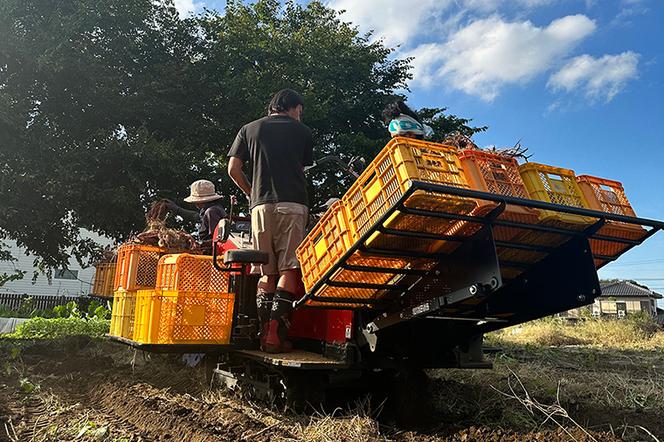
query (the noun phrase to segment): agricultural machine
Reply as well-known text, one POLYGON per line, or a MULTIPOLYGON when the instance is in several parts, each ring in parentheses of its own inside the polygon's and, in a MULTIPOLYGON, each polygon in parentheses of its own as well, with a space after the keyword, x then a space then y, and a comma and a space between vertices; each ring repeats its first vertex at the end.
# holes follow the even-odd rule
MULTIPOLYGON (((214 236, 213 257, 206 257, 211 273, 226 277, 229 298, 227 331, 223 343, 198 341, 131 338, 111 331, 112 339, 145 351, 180 353, 205 353, 216 381, 229 387, 244 389, 267 400, 302 400, 317 403, 329 387, 369 383, 376 378, 389 379, 393 386, 416 384, 425 368, 490 368, 492 364, 483 358, 483 337, 486 333, 593 303, 601 293, 597 270, 664 228, 663 222, 635 217, 618 182, 574 175, 571 171, 530 163, 518 165, 514 159, 478 151, 459 152, 448 146, 397 137, 377 156, 338 203, 331 205, 298 250, 304 280, 289 331, 295 349, 288 353, 270 354, 259 351, 255 295, 258 276, 250 273, 249 264, 264 263, 268 256, 251 248, 249 219, 236 216, 221 221, 214 236)), ((135 308, 136 321, 140 323, 138 303, 135 308)), ((167 310, 162 296, 161 315, 167 310)), ((183 326, 196 326, 195 320, 183 326)))

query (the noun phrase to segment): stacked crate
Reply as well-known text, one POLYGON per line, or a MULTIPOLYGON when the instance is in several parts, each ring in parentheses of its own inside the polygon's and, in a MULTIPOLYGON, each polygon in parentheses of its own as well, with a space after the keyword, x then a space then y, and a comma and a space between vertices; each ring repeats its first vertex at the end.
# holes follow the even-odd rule
POLYGON ((145 344, 229 344, 232 324, 234 298, 229 289, 229 273, 214 268, 211 256, 183 254, 164 255, 159 262, 156 281, 152 289, 139 291, 135 308, 135 329, 133 339, 137 342, 145 344))
POLYGON ((166 253, 166 249, 158 247, 136 244, 126 244, 119 247, 114 278, 114 300, 109 335, 133 340, 134 330, 134 315, 136 304, 137 292, 141 290, 150 290, 154 288, 157 277, 157 268, 160 257, 166 253))
MULTIPOLYGON (((394 206, 409 188, 413 180, 466 188, 470 187, 463 171, 456 148, 415 139, 397 137, 392 139, 368 166, 338 204, 333 205, 299 247, 297 253, 301 264, 306 291, 310 290, 350 248, 394 206)), ((469 198, 431 193, 418 190, 405 201, 406 208, 467 214, 477 207, 477 202, 469 198)), ((383 223, 383 228, 437 234, 444 234, 454 225, 455 221, 412 215, 397 211, 383 223)), ((431 252, 439 251, 446 243, 442 240, 416 240, 377 232, 364 243, 369 248, 431 252)), ((374 256, 358 251, 346 260, 347 265, 401 269, 429 269, 434 261, 420 258, 391 258, 374 256)), ((401 277, 400 273, 361 271, 340 269, 330 279, 336 282, 357 282, 367 284, 388 284, 397 282, 401 277)), ((380 289, 335 287, 325 286, 315 295, 329 297, 338 297, 368 300, 380 297, 384 292, 380 289)))
MULTIPOLYGON (((622 184, 617 181, 586 175, 577 176, 578 184, 591 209, 614 214, 635 217, 635 213, 625 194, 622 184)), ((631 240, 640 240, 647 232, 642 226, 614 221, 609 221, 596 233, 600 235, 631 240)), ((614 256, 620 255, 630 246, 624 243, 602 240, 590 239, 591 249, 595 255, 614 256)), ((596 260, 597 265, 605 264, 604 260, 596 260)))
MULTIPOLYGON (((431 269, 435 264, 435 260, 424 258, 388 258, 372 255, 371 248, 401 251, 452 253, 460 243, 443 239, 427 239, 390 235, 389 229, 437 235, 473 236, 483 224, 462 220, 451 220, 422 216, 397 210, 364 242, 364 247, 345 259, 346 265, 329 274, 330 270, 369 230, 374 229, 388 211, 394 207, 411 185, 413 180, 466 188, 524 199, 533 199, 565 206, 596 209, 616 213, 634 214, 627 212, 616 212, 629 206, 618 183, 599 182, 614 189, 611 194, 599 190, 591 177, 580 178, 581 188, 573 171, 536 163, 518 164, 514 158, 477 149, 460 151, 450 146, 413 139, 396 137, 392 139, 376 157, 338 203, 333 205, 298 248, 297 254, 301 264, 305 288, 309 293, 317 282, 328 274, 331 282, 389 285, 398 282, 402 277, 399 272, 390 273, 389 269, 431 269), (348 269, 353 266, 382 268, 382 271, 348 269), (591 193, 596 198, 589 203, 591 193)), ((403 203, 406 208, 484 217, 498 206, 496 202, 417 190, 403 203)), ((508 204, 498 216, 498 220, 557 228, 568 231, 581 231, 595 223, 598 218, 530 208, 508 204)), ((535 246, 556 247, 569 240, 570 235, 508 226, 494 226, 493 233, 496 241, 535 246)), ((546 256, 546 251, 501 246, 497 249, 504 277, 511 278, 522 272, 524 264, 531 264, 546 256)), ((313 294, 320 297, 362 300, 370 307, 371 300, 380 298, 387 292, 383 289, 341 287, 325 284, 313 294)), ((643 229, 610 222, 599 234, 639 239, 643 229)), ((620 253, 624 246, 591 241, 599 253, 620 253)), ((318 305, 311 300, 308 305, 318 305)), ((350 305, 339 303, 338 307, 350 305)))

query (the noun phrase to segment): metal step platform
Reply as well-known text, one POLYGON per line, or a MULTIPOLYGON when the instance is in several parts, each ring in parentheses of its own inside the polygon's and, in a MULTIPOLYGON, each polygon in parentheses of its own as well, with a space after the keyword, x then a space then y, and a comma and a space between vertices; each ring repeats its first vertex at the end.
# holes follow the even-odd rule
POLYGON ((135 349, 155 353, 194 353, 219 354, 226 352, 233 348, 233 345, 208 344, 145 344, 121 337, 109 335, 108 334, 104 336, 111 341, 126 345, 135 349))
POLYGON ((321 369, 345 368, 350 365, 343 361, 334 360, 312 352, 295 349, 287 353, 271 354, 256 350, 239 350, 237 354, 257 361, 266 363, 271 365, 292 368, 321 369))

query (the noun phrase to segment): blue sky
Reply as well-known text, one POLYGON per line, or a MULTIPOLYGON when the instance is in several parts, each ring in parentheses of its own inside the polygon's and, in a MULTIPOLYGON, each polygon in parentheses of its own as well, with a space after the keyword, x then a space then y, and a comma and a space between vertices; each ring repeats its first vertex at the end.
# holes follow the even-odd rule
MULTIPOLYGON (((328 0, 329 7, 346 11, 342 18, 355 24, 363 31, 371 30, 389 46, 398 47, 396 57, 414 56, 414 77, 410 84, 409 103, 416 107, 446 107, 454 114, 473 118, 478 125, 488 125, 490 130, 475 137, 479 145, 510 146, 520 139, 532 155, 532 161, 573 169, 579 174, 589 174, 621 181, 638 216, 664 220, 664 27, 664 3, 660 0, 420 0, 416 2, 389 0, 328 0)), ((663 231, 600 271, 600 276, 636 279, 664 294, 664 235, 663 231)), ((224 0, 193 1, 177 0, 176 5, 183 14, 200 11, 202 6, 223 11, 224 0)))

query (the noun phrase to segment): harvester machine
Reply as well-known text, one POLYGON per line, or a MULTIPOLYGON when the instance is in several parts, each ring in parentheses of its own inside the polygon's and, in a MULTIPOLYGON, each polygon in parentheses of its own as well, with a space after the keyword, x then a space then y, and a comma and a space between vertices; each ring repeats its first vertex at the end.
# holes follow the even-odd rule
MULTIPOLYGON (((597 210, 431 182, 411 179, 397 198, 380 202, 380 213, 362 227, 350 225, 351 235, 345 246, 311 277, 311 267, 304 266, 302 293, 294 311, 290 331, 295 350, 281 354, 269 354, 259 351, 258 324, 255 300, 257 276, 250 273, 248 266, 265 262, 267 255, 251 249, 248 220, 237 217, 222 221, 216 233, 212 261, 216 271, 226 273, 233 298, 231 332, 226 344, 144 343, 120 337, 113 338, 146 351, 193 353, 206 353, 206 359, 214 365, 214 378, 226 386, 242 388, 271 401, 276 399, 318 401, 325 389, 336 385, 367 384, 371 378, 404 379, 427 368, 491 368, 491 363, 484 358, 483 337, 486 333, 591 304, 601 293, 597 270, 664 228, 663 222, 597 210), (456 201, 452 204, 432 204, 432 201, 456 201), (460 210, 469 201, 474 209, 460 210), (614 229, 630 234, 616 236, 614 229)), ((312 250, 322 256, 330 253, 344 232, 314 232, 310 236, 312 250), (319 243, 324 235, 333 236, 326 242, 319 243)), ((370 195, 369 184, 361 190, 370 195)))

